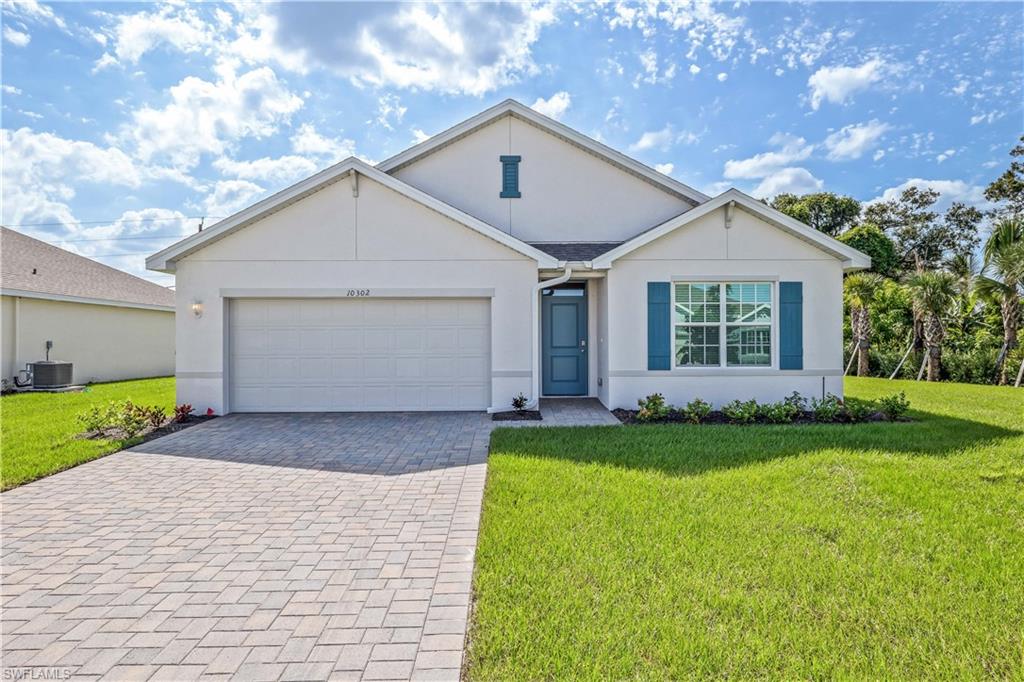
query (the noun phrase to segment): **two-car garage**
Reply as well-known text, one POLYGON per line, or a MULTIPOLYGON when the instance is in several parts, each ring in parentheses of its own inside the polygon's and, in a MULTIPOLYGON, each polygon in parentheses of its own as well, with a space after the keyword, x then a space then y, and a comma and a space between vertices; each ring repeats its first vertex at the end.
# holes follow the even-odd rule
POLYGON ((227 301, 228 325, 228 406, 231 412, 484 410, 490 405, 490 298, 362 298, 357 290, 352 298, 238 298, 227 301))

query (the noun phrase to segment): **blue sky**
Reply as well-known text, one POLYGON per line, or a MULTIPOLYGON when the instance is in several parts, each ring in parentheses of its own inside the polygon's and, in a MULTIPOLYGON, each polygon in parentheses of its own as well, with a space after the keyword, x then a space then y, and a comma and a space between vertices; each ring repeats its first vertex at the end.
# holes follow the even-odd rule
POLYGON ((732 186, 759 196, 824 189, 868 201, 891 195, 910 182, 942 190, 943 200, 983 205, 982 189, 1005 168, 1022 125, 1022 9, 1019 3, 756 3, 434 5, 370 3, 47 4, 4 2, 2 40, 3 224, 166 285, 172 278, 144 271, 144 257, 196 229, 201 215, 208 224, 351 154, 377 162, 507 97, 514 97, 713 196, 732 186))

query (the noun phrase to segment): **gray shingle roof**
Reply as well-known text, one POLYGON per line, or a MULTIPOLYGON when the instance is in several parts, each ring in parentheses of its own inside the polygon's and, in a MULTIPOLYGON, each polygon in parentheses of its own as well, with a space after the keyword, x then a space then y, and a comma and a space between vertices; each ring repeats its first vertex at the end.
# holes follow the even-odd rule
POLYGON ((530 245, 560 260, 567 261, 589 261, 606 252, 620 245, 623 242, 535 242, 530 245))
POLYGON ((156 284, 3 227, 0 231, 0 288, 46 294, 94 299, 123 303, 163 306, 174 306, 176 293, 156 284))

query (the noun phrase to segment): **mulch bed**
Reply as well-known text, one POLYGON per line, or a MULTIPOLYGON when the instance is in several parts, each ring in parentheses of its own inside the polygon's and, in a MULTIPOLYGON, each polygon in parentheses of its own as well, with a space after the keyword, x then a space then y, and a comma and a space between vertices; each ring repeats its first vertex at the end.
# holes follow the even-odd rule
MULTIPOLYGON (((800 425, 824 423, 832 423, 849 424, 888 421, 883 413, 878 412, 859 422, 854 422, 844 415, 830 422, 820 422, 814 419, 811 413, 807 412, 790 422, 774 423, 759 419, 747 424, 740 424, 731 421, 720 411, 712 411, 699 424, 707 424, 758 425, 800 425)), ((665 419, 643 422, 637 419, 638 410, 613 409, 612 414, 624 424, 635 425, 679 423, 691 424, 681 412, 671 412, 665 419)), ((910 421, 904 418, 899 421, 910 421)))
POLYGON ((492 421, 541 421, 542 417, 540 411, 536 410, 527 410, 519 412, 515 411, 492 413, 492 421))
MULTIPOLYGON (((134 441, 130 447, 145 443, 176 432, 204 423, 217 417, 217 415, 191 415, 185 422, 177 422, 172 419, 157 428, 148 426, 135 437, 134 441)), ((126 435, 116 430, 104 430, 93 432, 83 433, 78 437, 89 439, 100 439, 123 440, 126 435)))

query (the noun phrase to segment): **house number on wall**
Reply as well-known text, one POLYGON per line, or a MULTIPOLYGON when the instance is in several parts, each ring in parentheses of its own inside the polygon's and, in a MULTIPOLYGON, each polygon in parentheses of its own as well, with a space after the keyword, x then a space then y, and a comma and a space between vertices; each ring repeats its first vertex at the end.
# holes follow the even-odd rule
POLYGON ((365 297, 370 296, 370 289, 348 289, 347 292, 347 297, 365 297))

